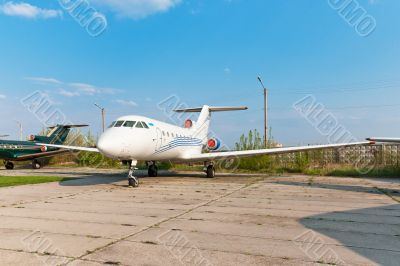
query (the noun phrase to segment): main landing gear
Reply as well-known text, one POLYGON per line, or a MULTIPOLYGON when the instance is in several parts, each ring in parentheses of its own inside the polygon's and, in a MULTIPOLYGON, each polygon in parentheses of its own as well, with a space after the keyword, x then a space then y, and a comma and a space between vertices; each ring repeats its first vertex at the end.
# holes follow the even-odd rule
POLYGON ((36 169, 41 169, 42 166, 41 163, 36 160, 33 160, 32 163, 32 168, 38 170, 36 169))
POLYGON ((216 173, 214 165, 211 161, 211 163, 209 162, 205 162, 204 165, 204 171, 206 174, 208 179, 209 178, 215 178, 216 173))
POLYGON ((4 165, 7 170, 13 170, 14 168, 14 164, 12 162, 8 161, 4 161, 4 165))
POLYGON ((158 175, 158 168, 155 162, 153 161, 149 162, 147 162, 148 168, 148 176, 151 177, 157 177, 158 175))
POLYGON ((129 187, 138 187, 139 185, 139 180, 138 178, 134 176, 134 172, 139 169, 136 168, 137 162, 138 161, 131 161, 133 162, 129 162, 129 168, 128 181, 129 187))

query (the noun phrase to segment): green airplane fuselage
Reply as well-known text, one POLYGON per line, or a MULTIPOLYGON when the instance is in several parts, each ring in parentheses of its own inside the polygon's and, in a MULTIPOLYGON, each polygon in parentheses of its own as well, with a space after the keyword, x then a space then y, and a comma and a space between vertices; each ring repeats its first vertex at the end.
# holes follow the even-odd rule
POLYGON ((0 140, 0 159, 4 160, 15 161, 19 161, 28 160, 34 158, 44 157, 45 155, 59 150, 60 149, 54 148, 47 148, 43 146, 38 145, 33 141, 14 141, 0 140))
POLYGON ((75 126, 70 126, 58 125, 49 129, 52 130, 45 136, 35 135, 31 136, 29 141, 4 140, 0 140, 0 158, 6 162, 13 161, 21 161, 34 160, 38 158, 54 156, 55 155, 67 152, 66 150, 38 145, 38 143, 49 144, 63 144, 67 138, 70 131, 72 127, 81 127, 81 125, 75 126))

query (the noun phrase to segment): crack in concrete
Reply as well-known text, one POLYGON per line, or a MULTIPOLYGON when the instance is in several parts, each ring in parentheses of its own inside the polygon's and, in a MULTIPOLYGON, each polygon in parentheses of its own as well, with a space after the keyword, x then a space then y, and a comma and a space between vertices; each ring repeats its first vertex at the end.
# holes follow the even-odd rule
MULTIPOLYGON (((160 222, 148 226, 142 230, 126 236, 110 243, 108 244, 91 251, 86 254, 76 258, 64 265, 67 265, 77 260, 81 260, 85 257, 96 252, 100 251, 117 243, 142 233, 161 224, 180 217, 197 209, 213 202, 215 202, 221 199, 229 196, 233 194, 238 191, 245 189, 256 183, 260 182, 260 178, 256 178, 249 182, 250 183, 245 184, 238 188, 214 199, 208 201, 204 203, 198 205, 185 211, 184 212, 172 217, 167 218, 160 222)), ((264 180, 264 178, 261 179, 264 180)))

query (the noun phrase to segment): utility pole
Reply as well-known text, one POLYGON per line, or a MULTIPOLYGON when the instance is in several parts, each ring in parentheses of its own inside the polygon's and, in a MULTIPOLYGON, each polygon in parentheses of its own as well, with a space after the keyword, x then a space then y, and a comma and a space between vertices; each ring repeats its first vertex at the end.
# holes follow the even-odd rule
POLYGON ((19 126, 20 137, 20 141, 23 141, 23 127, 21 122, 17 121, 16 122, 19 126))
POLYGON ((261 78, 262 77, 258 77, 258 80, 262 86, 264 91, 264 143, 266 149, 268 145, 268 91, 263 82, 261 78))
POLYGON ((96 103, 94 105, 101 110, 102 120, 102 130, 104 134, 105 131, 105 108, 101 106, 96 103))

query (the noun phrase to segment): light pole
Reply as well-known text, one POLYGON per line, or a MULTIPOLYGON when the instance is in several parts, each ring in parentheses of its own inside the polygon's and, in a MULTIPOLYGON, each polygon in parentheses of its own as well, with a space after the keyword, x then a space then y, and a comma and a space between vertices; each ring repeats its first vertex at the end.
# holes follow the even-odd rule
POLYGON ((105 108, 101 106, 96 103, 94 105, 101 110, 102 120, 102 130, 104 134, 105 131, 105 108))
POLYGON ((23 141, 23 127, 21 122, 17 121, 16 122, 19 126, 20 137, 20 141, 23 141))
POLYGON ((261 78, 262 77, 258 77, 258 80, 262 86, 264 91, 264 144, 267 149, 268 143, 268 91, 263 82, 261 78))

